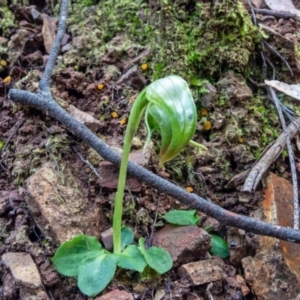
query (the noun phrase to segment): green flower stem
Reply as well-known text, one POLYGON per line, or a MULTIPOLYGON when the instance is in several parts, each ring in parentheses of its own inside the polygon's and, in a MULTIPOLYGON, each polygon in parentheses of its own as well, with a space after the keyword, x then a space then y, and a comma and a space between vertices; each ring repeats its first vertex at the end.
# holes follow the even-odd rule
POLYGON ((141 120, 144 111, 148 103, 146 96, 146 92, 147 91, 143 90, 134 103, 130 114, 128 122, 124 139, 122 158, 121 163, 119 175, 117 193, 116 192, 115 202, 113 222, 113 235, 114 253, 121 253, 121 227, 122 223, 123 203, 124 191, 126 182, 127 168, 131 146, 132 140, 141 120))

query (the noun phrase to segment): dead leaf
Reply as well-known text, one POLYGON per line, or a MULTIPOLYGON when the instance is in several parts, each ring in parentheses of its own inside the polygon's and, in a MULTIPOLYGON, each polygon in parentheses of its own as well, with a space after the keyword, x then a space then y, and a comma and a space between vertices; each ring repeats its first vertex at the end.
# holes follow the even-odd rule
POLYGON ((45 48, 48 54, 50 53, 53 42, 54 41, 57 28, 57 19, 49 16, 45 14, 43 14, 43 24, 42 31, 44 43, 45 48))
POLYGON ((265 84, 266 84, 274 88, 279 91, 284 93, 289 96, 294 98, 295 99, 300 100, 300 84, 296 84, 292 85, 286 84, 286 83, 275 80, 265 80, 265 84))
POLYGON ((266 5, 272 10, 277 11, 281 11, 288 12, 295 15, 300 16, 300 10, 296 9, 294 5, 293 4, 292 0, 265 0, 266 5))

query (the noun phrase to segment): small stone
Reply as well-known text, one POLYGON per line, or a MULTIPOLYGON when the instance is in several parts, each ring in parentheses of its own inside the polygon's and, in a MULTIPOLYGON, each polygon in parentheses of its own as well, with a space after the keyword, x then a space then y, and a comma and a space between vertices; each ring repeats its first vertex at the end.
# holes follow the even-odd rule
POLYGON ((3 37, 0 37, 0 47, 6 47, 8 43, 8 39, 3 37))
POLYGON ((163 248, 169 252, 172 258, 174 267, 178 267, 182 264, 187 263, 198 260, 202 257, 204 257, 209 250, 211 245, 211 238, 209 234, 204 230, 196 226, 176 226, 167 224, 164 228, 154 234, 153 241, 153 246, 157 246, 163 248))
POLYGON ((7 191, 0 191, 0 215, 4 214, 8 209, 9 211, 10 206, 9 199, 9 192, 7 191))
POLYGON ((68 52, 72 47, 73 46, 69 43, 68 43, 63 46, 61 48, 62 53, 68 52))
POLYGON ((103 243, 105 249, 108 250, 112 250, 113 248, 113 230, 111 227, 100 234, 100 238, 102 243, 103 243))
POLYGON ((68 109, 69 114, 73 117, 78 121, 88 127, 91 131, 96 132, 101 126, 101 125, 100 121, 99 121, 89 114, 78 109, 75 106, 71 105, 70 105, 68 109))
POLYGON ((217 98, 217 90, 212 84, 208 83, 207 82, 204 86, 208 91, 208 93, 203 96, 202 95, 201 101, 202 105, 206 108, 208 109, 213 107, 215 102, 217 98))
POLYGON ((134 147, 136 149, 141 149, 143 147, 143 143, 141 141, 138 137, 134 137, 132 140, 132 147, 134 147))
POLYGON ((2 254, 2 263, 5 267, 9 269, 17 285, 20 289, 20 295, 22 295, 21 299, 30 299, 34 300, 41 299, 49 299, 43 290, 43 286, 41 280, 40 275, 36 266, 29 254, 20 252, 16 253, 12 252, 2 254))
POLYGON ((210 259, 194 262, 187 264, 181 266, 178 270, 179 275, 190 282, 190 284, 194 286, 208 283, 224 279, 227 275, 220 266, 225 264, 220 258, 212 258, 210 259))
POLYGON ((83 44, 83 37, 81 36, 76 36, 78 37, 73 37, 73 38, 72 42, 74 47, 78 49, 81 49, 83 44))
POLYGON ((123 290, 116 289, 100 297, 98 297, 94 300, 134 300, 133 295, 123 290))
POLYGON ((245 279, 240 275, 238 273, 235 277, 236 281, 239 283, 242 294, 244 297, 248 295, 250 292, 250 290, 247 285, 245 279))

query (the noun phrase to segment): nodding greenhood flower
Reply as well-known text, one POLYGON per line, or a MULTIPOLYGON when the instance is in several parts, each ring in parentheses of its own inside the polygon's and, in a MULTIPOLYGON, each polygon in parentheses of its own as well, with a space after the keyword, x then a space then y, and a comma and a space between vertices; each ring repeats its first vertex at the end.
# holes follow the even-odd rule
POLYGON ((150 84, 145 90, 145 97, 148 101, 146 109, 145 120, 148 132, 146 145, 150 139, 153 132, 157 130, 160 131, 162 140, 160 152, 160 165, 161 165, 177 156, 180 151, 189 143, 195 133, 197 121, 197 113, 195 104, 192 95, 186 82, 180 76, 173 75, 160 79, 150 84))

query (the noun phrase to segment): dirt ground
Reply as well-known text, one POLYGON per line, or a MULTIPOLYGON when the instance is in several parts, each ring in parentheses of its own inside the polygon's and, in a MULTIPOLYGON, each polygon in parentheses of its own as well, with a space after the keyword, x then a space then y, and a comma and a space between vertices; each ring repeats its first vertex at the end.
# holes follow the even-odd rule
MULTIPOLYGON (((249 169, 267 146, 281 133, 281 127, 274 107, 267 98, 264 88, 259 85, 263 82, 260 41, 262 37, 287 60, 293 72, 293 78, 280 58, 269 49, 265 50, 266 56, 276 68, 276 75, 279 80, 289 83, 299 83, 299 21, 256 13, 257 21, 263 25, 260 32, 252 25, 250 12, 242 1, 195 1, 191 0, 169 1, 152 0, 146 1, 120 1, 114 5, 110 1, 76 0, 69 9, 68 27, 52 78, 52 92, 57 102, 69 111, 74 107, 94 118, 92 122, 93 131, 111 146, 121 148, 127 120, 133 102, 141 90, 153 80, 172 74, 181 75, 190 85, 200 115, 194 140, 205 145, 210 150, 200 153, 190 146, 162 169, 158 167, 159 134, 154 136, 150 159, 146 160, 145 167, 184 188, 233 212, 248 215, 259 206, 264 196, 264 181, 256 192, 247 195, 240 193, 242 182, 228 184, 233 177, 249 169)), ((42 168, 49 165, 57 176, 57 186, 72 187, 70 194, 82 204, 80 212, 72 222, 73 230, 98 236, 110 227, 113 208, 112 202, 116 189, 117 172, 91 149, 55 120, 37 109, 18 106, 7 98, 8 89, 15 87, 34 92, 38 91, 38 84, 55 32, 59 10, 56 1, 0 1, 0 203, 0 254, 11 252, 25 252, 30 254, 38 268, 45 291, 50 299, 89 299, 78 291, 75 280, 58 275, 51 265, 51 259, 59 245, 60 237, 46 223, 42 213, 30 200, 35 194, 45 197, 52 192, 41 189, 45 177, 42 171, 38 178, 33 177, 42 168), (101 179, 93 171, 86 160, 99 172, 101 179)), ((218 280, 208 291, 208 284, 191 287, 182 286, 177 268, 157 280, 144 280, 120 270, 107 290, 120 286, 134 295, 136 299, 258 299, 252 291, 243 296, 238 288, 218 280), (160 298, 155 292, 163 289, 166 293, 160 298)), ((165 222, 161 216, 172 208, 187 209, 181 203, 148 187, 133 178, 125 197, 124 223, 134 228, 136 237, 149 236, 155 222, 155 230, 162 228, 165 222)), ((0 272, 0 299, 23 299, 14 278, 1 265, 0 272)), ((284 150, 269 170, 290 181, 290 174, 287 154, 284 150)), ((213 232, 227 239, 229 229, 199 212, 202 217, 201 227, 213 225, 213 232)), ((133 146, 134 151, 142 149, 146 134, 145 126, 141 125, 133 146)), ((225 263, 237 274, 244 276, 240 256, 238 264, 226 259, 225 263)), ((281 100, 298 111, 296 104, 282 95, 281 100)), ((299 150, 294 143, 296 161, 300 159, 299 150)), ((255 254, 250 251, 245 256, 255 254)))

